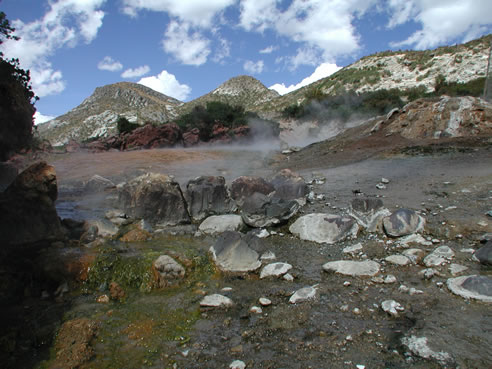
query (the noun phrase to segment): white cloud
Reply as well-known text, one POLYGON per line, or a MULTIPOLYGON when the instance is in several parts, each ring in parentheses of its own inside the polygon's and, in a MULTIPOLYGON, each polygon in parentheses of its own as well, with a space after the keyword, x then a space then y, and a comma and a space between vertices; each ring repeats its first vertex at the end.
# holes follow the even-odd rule
POLYGON ((262 60, 255 62, 249 60, 245 62, 243 66, 245 71, 246 71, 251 74, 261 74, 264 68, 264 61, 262 60))
POLYGON ((89 44, 95 38, 103 20, 104 14, 100 9, 107 0, 59 0, 48 2, 49 8, 43 17, 30 23, 25 23, 19 20, 12 21, 12 25, 16 30, 15 34, 22 39, 18 40, 7 40, 1 45, 1 49, 7 57, 19 58, 22 69, 30 69, 33 90, 40 97, 61 92, 65 87, 65 83, 62 79, 62 73, 58 70, 54 70, 49 59, 57 50, 66 47, 74 47, 81 41, 89 44))
POLYGON ((193 25, 207 28, 212 25, 214 17, 219 13, 235 3, 237 0, 148 0, 123 0, 123 11, 130 16, 137 16, 139 10, 147 10, 165 12, 180 19, 181 21, 193 24, 193 25))
POLYGON ((191 88, 185 84, 180 84, 174 75, 169 73, 165 70, 164 70, 156 76, 153 76, 142 78, 138 83, 153 89, 154 90, 166 95, 177 99, 183 101, 188 97, 191 92, 191 88))
POLYGON ((432 1, 414 0, 390 0, 388 4, 388 11, 392 14, 387 27, 392 28, 413 21, 421 24, 421 29, 417 30, 405 40, 390 44, 395 47, 407 45, 413 46, 417 49, 423 49, 440 46, 460 37, 460 41, 465 42, 491 31, 492 15, 492 2, 485 0, 436 0, 432 1))
POLYGON ((190 25, 186 23, 179 23, 175 21, 171 21, 166 31, 164 40, 162 41, 163 47, 166 52, 171 54, 178 60, 185 64, 198 66, 205 63, 210 52, 210 40, 205 38, 198 32, 191 33, 190 25))
POLYGON ((260 50, 259 53, 262 54, 269 54, 278 49, 278 47, 272 45, 270 46, 269 46, 265 48, 260 50))
POLYGON ((103 58, 103 60, 98 63, 98 69, 103 70, 114 72, 123 69, 123 65, 118 61, 113 60, 110 56, 107 56, 103 58))
POLYGON ((51 120, 55 118, 54 116, 50 116, 41 114, 39 111, 36 111, 34 115, 34 124, 37 125, 51 120))
POLYGON ((131 68, 124 71, 121 75, 122 78, 133 78, 140 77, 146 74, 150 71, 150 67, 148 65, 144 65, 134 69, 131 69, 131 68))
POLYGON ((286 87, 285 84, 275 84, 268 88, 275 90, 281 95, 283 95, 293 91, 310 84, 316 81, 330 76, 342 68, 335 64, 327 63, 323 63, 317 67, 315 71, 309 76, 303 79, 300 83, 286 87))
POLYGON ((280 35, 300 44, 297 55, 291 58, 291 64, 294 68, 302 64, 313 65, 323 61, 334 60, 337 56, 351 54, 359 49, 359 37, 353 24, 354 19, 362 15, 372 6, 376 4, 377 0, 295 0, 284 10, 277 8, 278 0, 241 0, 241 7, 240 24, 245 30, 263 32, 267 29, 271 29, 280 35))
POLYGON ((219 63, 223 62, 224 59, 229 57, 230 55, 230 42, 225 39, 221 38, 219 38, 220 46, 217 50, 213 58, 213 62, 219 63))

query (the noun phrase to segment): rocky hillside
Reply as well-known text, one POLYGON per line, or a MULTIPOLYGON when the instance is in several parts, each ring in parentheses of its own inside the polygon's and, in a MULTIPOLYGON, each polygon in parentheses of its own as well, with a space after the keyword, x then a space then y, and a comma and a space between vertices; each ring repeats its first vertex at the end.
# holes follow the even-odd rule
POLYGON ((461 45, 440 47, 432 50, 416 51, 386 51, 367 56, 341 70, 329 77, 322 79, 279 98, 272 102, 263 103, 258 109, 264 112, 280 111, 289 105, 301 103, 305 98, 306 92, 313 89, 318 89, 326 95, 336 95, 351 90, 358 92, 374 91, 384 89, 396 89, 405 90, 422 86, 428 93, 434 90, 436 77, 441 74, 445 77, 446 81, 464 83, 486 76, 488 59, 492 35, 488 35, 461 45))
POLYGON ((198 98, 190 102, 185 104, 179 108, 179 113, 185 113, 191 111, 194 106, 201 105, 206 105, 207 102, 214 101, 218 101, 230 104, 231 105, 240 105, 244 106, 246 110, 252 111, 256 111, 260 105, 277 99, 280 95, 275 91, 267 88, 261 82, 254 78, 249 76, 244 75, 242 76, 234 77, 225 82, 209 93, 198 98))
POLYGON ((42 137, 46 138, 55 146, 63 145, 72 139, 79 141, 89 140, 93 138, 108 136, 116 132, 116 122, 120 116, 125 117, 131 122, 148 123, 165 123, 177 116, 176 109, 182 102, 157 92, 140 84, 125 82, 118 83, 96 88, 93 94, 72 110, 65 114, 38 126, 38 130, 42 137))

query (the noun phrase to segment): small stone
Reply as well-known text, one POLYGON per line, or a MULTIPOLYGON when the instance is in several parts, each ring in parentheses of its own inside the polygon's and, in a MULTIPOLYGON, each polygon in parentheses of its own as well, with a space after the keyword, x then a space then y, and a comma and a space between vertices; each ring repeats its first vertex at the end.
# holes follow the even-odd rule
POLYGON ((437 248, 433 251, 433 252, 424 258, 424 265, 428 267, 437 266, 441 265, 447 261, 448 260, 454 257, 454 253, 452 249, 447 246, 441 246, 437 248))
POLYGON ((349 310, 349 305, 342 305, 340 308, 341 311, 346 312, 349 310))
POLYGON ((290 273, 286 273, 283 277, 284 280, 291 282, 295 279, 294 278, 290 273))
POLYGON ((246 368, 246 364, 243 361, 239 360, 234 360, 229 366, 230 369, 244 369, 246 368))
POLYGON ((254 307, 251 307, 249 311, 252 313, 257 314, 262 314, 262 308, 257 306, 252 306, 254 307))
POLYGON ((387 275, 384 280, 384 284, 392 284, 397 282, 397 278, 393 275, 387 275))
POLYGON ((380 276, 374 276, 376 277, 372 277, 371 280, 372 282, 380 284, 384 283, 384 279, 380 276))
POLYGON ((383 177, 382 179, 381 177, 381 183, 385 184, 389 184, 390 183, 389 179, 387 179, 383 177))
POLYGON ((271 235, 270 234, 266 229, 261 229, 260 231, 256 233, 256 236, 260 238, 265 238, 271 235))
POLYGON ((361 314, 361 310, 359 308, 355 308, 354 307, 353 312, 355 315, 359 315, 361 314))
POLYGON ((346 281, 342 284, 346 287, 347 287, 351 285, 352 284, 348 281, 346 281))
POLYGON ((420 275, 422 279, 426 280, 430 280, 435 274, 436 276, 437 271, 435 269, 431 268, 427 268, 419 272, 419 276, 420 275))
POLYGON ((287 273, 292 267, 290 264, 281 262, 276 262, 278 263, 272 263, 265 266, 262 270, 260 274, 260 279, 261 279, 272 276, 277 277, 279 277, 287 273))
POLYGON ((229 287, 223 287, 222 290, 224 292, 229 292, 233 290, 233 288, 229 287))
POLYGON ((355 254, 363 249, 363 247, 361 243, 357 243, 357 244, 343 248, 343 253, 355 254))
POLYGON ((371 260, 361 261, 361 262, 345 260, 329 262, 323 265, 323 270, 327 272, 333 271, 333 272, 345 275, 354 276, 374 276, 379 273, 380 265, 376 262, 371 260))
POLYGON ((214 295, 209 295, 204 297, 204 299, 200 302, 200 306, 207 307, 228 307, 233 305, 233 301, 229 298, 225 296, 218 294, 212 294, 214 295))
POLYGON ((400 314, 397 313, 404 310, 400 303, 399 303, 394 300, 386 300, 381 303, 381 306, 382 310, 386 312, 392 316, 396 317, 400 314))
POLYGON ((403 293, 407 293, 409 292, 409 288, 405 285, 400 285, 399 290, 399 292, 403 293))
POLYGON ((452 275, 455 276, 459 274, 460 274, 468 269, 468 267, 458 264, 453 263, 453 264, 450 265, 449 270, 452 275))
POLYGON ((290 297, 289 301, 292 305, 296 303, 314 299, 316 295, 317 288, 316 284, 315 286, 307 287, 302 288, 298 290, 290 297))
POLYGON ((377 189, 382 190, 386 189, 386 185, 385 185, 382 183, 378 183, 376 186, 377 189))
POLYGON ((385 258, 386 261, 396 265, 404 266, 410 264, 410 262, 411 262, 409 258, 403 255, 391 255, 385 258))
POLYGON ((259 303, 263 306, 268 306, 272 304, 272 301, 269 299, 264 297, 260 297, 262 298, 259 298, 259 303))
POLYGON ((267 260, 272 260, 276 259, 276 255, 272 252, 271 251, 267 251, 261 255, 260 260, 264 261, 267 260))

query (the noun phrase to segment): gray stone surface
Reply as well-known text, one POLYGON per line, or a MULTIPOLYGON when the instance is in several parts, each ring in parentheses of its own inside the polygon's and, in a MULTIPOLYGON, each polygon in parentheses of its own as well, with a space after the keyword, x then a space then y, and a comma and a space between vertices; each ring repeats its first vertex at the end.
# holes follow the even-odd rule
POLYGON ((486 302, 492 302, 492 278, 487 276, 470 275, 468 276, 464 276, 453 278, 448 279, 446 283, 449 290, 453 293, 466 299, 474 299, 486 302))
POLYGON ((261 279, 272 276, 277 277, 281 276, 287 273, 292 267, 290 264, 281 262, 275 262, 277 263, 272 263, 265 266, 262 270, 260 274, 260 279, 261 279))
POLYGON ((233 214, 227 214, 221 215, 210 216, 207 218, 200 224, 199 229, 202 232, 208 234, 217 234, 222 233, 226 231, 240 231, 244 227, 244 223, 241 216, 233 214))
POLYGON ((453 250, 447 246, 441 246, 437 248, 433 251, 433 252, 425 257, 423 261, 425 266, 430 267, 437 266, 441 265, 454 257, 455 254, 453 250))
POLYGON ((187 183, 185 196, 187 201, 189 213, 195 219, 200 220, 210 215, 216 215, 225 214, 233 211, 235 207, 234 203, 229 197, 226 186, 224 177, 220 176, 201 176, 191 180, 187 183))
MULTIPOLYGON (((247 241, 254 242, 255 238, 242 237, 241 233, 228 231, 223 233, 216 242, 210 249, 214 262, 221 271, 228 272, 249 272, 257 270, 261 265, 258 252, 251 248, 247 241)), ((256 238, 257 243, 260 240, 256 238)))
POLYGON ((379 273, 380 267, 379 263, 371 260, 361 261, 339 260, 341 261, 337 261, 329 262, 323 265, 323 270, 327 272, 333 272, 345 275, 354 276, 374 276, 379 273))
POLYGON ((393 264, 403 266, 407 265, 411 263, 411 261, 407 256, 403 255, 395 254, 396 255, 391 255, 385 258, 386 261, 393 264))
POLYGON ((477 260, 482 264, 487 265, 492 265, 492 241, 488 241, 487 243, 476 251, 474 255, 477 260))
POLYGON ((390 216, 383 219, 383 224, 385 232, 390 236, 395 237, 399 237, 415 233, 422 229, 425 224, 425 220, 418 214, 414 211, 409 209, 399 209, 391 214, 390 216))
POLYGON ((200 306, 205 307, 229 307, 234 305, 233 301, 229 298, 225 296, 218 294, 211 294, 213 295, 208 295, 203 298, 200 303, 200 306))
POLYGON ((326 243, 330 244, 350 238, 355 238, 358 232, 359 227, 354 218, 322 213, 316 213, 303 216, 297 219, 289 228, 290 232, 295 235, 304 240, 313 241, 319 243, 326 243))
POLYGON ((149 173, 138 177, 128 182, 117 185, 118 193, 118 203, 120 208, 131 217, 140 219, 144 219, 153 225, 173 225, 189 223, 190 219, 187 209, 186 203, 178 183, 172 177, 161 174, 149 173))
POLYGON ((289 301, 292 305, 293 304, 306 301, 315 299, 316 297, 317 287, 315 286, 311 286, 309 287, 305 287, 298 290, 290 297, 289 301))
POLYGON ((402 344, 408 348, 413 354, 426 359, 432 359, 444 364, 448 363, 453 360, 449 353, 443 352, 437 352, 431 349, 428 345, 428 339, 425 337, 417 337, 412 335, 411 337, 402 337, 402 344))

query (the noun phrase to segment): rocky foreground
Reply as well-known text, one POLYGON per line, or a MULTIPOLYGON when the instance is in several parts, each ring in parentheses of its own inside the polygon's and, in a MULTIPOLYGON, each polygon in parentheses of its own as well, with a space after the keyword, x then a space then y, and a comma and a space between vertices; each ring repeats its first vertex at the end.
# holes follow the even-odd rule
POLYGON ((2 254, 8 262, 2 266, 3 323, 2 360, 9 367, 32 367, 44 359, 43 367, 62 368, 219 367, 303 367, 373 368, 378 367, 413 368, 446 367, 474 368, 490 366, 492 281, 491 272, 491 195, 490 149, 481 147, 465 152, 372 159, 346 167, 301 171, 302 176, 289 170, 271 170, 271 175, 227 177, 211 174, 182 181, 158 172, 149 172, 120 182, 97 175, 70 184, 65 178, 59 195, 54 167, 38 163, 19 175, 1 195, 2 254), (83 219, 49 219, 67 196, 77 204, 72 215, 92 204, 83 219), (23 321, 13 319, 20 303, 24 313, 23 321), (53 347, 49 358, 42 349, 53 347))

